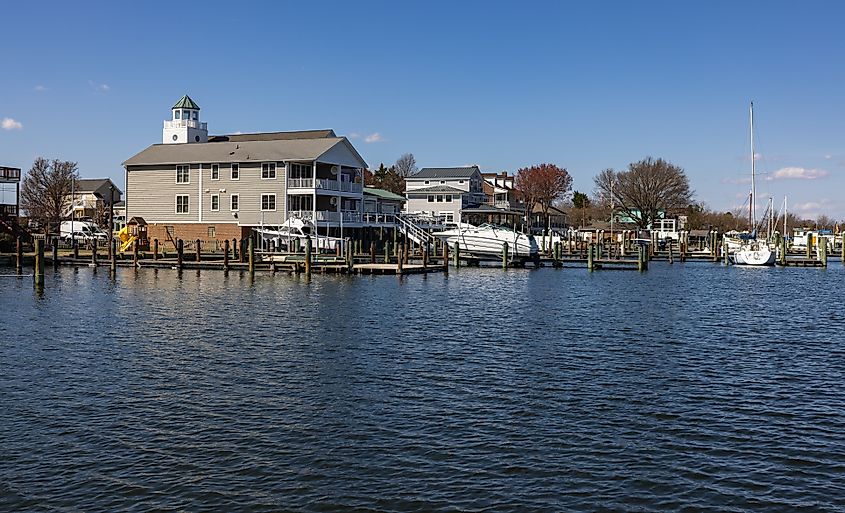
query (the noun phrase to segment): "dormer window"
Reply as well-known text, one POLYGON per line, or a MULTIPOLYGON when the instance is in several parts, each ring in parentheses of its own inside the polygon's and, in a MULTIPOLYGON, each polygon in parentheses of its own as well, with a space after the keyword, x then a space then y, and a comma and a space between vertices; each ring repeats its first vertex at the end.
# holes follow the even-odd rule
POLYGON ((182 111, 176 110, 174 112, 174 119, 180 119, 180 112, 182 111))
POLYGON ((194 111, 193 114, 193 120, 198 120, 198 112, 194 111))

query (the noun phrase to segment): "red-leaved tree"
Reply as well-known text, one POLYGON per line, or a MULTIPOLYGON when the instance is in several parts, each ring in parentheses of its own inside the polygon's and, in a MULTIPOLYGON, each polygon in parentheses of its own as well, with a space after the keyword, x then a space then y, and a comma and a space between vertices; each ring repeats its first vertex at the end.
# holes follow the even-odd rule
POLYGON ((543 163, 526 168, 519 169, 515 175, 514 186, 525 205, 526 213, 526 221, 537 204, 541 209, 544 217, 547 221, 549 209, 556 200, 563 199, 572 189, 572 178, 566 169, 552 164, 543 163))

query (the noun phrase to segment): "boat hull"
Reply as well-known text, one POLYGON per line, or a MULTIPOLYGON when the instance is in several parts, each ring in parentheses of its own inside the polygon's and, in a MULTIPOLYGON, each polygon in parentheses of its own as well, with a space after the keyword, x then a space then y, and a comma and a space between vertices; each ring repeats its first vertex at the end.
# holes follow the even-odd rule
POLYGON ((508 244, 508 251, 510 258, 519 259, 529 259, 536 258, 539 254, 539 248, 535 237, 506 230, 489 229, 485 230, 471 229, 458 229, 432 234, 444 241, 454 250, 456 244, 460 244, 460 253, 481 258, 501 258, 504 244, 508 244))
POLYGON ((743 248, 736 251, 732 256, 732 260, 735 265, 758 266, 771 266, 775 264, 776 257, 776 253, 765 247, 753 249, 751 248, 743 248))

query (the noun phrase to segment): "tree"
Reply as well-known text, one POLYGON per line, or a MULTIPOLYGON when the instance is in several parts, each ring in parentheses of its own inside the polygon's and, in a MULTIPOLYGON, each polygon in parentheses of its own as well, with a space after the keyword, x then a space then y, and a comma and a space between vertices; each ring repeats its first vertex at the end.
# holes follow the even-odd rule
POLYGON ((580 213, 581 226, 586 226, 587 216, 587 210, 591 207, 591 203, 589 197, 584 193, 578 191, 574 191, 572 200, 573 208, 580 213))
POLYGON ((686 208, 691 201, 693 194, 687 177, 683 169, 664 160, 648 157, 640 161, 630 164, 627 171, 617 171, 607 169, 599 173, 594 180, 597 194, 607 201, 612 199, 615 208, 635 222, 640 229, 647 229, 651 223, 659 217, 660 213, 686 208))
POLYGON ((404 194, 405 186, 404 178, 400 177, 394 165, 387 169, 382 162, 379 167, 375 172, 365 171, 365 184, 370 186, 387 190, 401 195, 404 194))
POLYGON ((525 205, 527 219, 536 206, 540 206, 544 218, 547 219, 549 210, 554 202, 565 197, 572 187, 572 179, 567 170, 552 164, 545 163, 518 170, 514 180, 514 186, 525 205))
POLYGON ((415 158, 412 153, 407 153, 400 156, 395 163, 394 167, 399 177, 403 178, 403 179, 416 173, 417 169, 415 158))
POLYGON ((54 160, 50 161, 38 156, 24 179, 20 191, 20 197, 21 207, 26 210, 30 218, 41 224, 45 228, 45 233, 49 234, 51 228, 56 231, 70 205, 73 182, 79 179, 77 164, 73 162, 54 160))

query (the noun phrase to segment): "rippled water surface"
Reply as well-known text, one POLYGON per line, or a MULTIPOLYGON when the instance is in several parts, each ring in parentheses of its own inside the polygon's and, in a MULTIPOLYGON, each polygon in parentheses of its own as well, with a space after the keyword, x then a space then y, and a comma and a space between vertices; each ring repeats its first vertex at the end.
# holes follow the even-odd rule
POLYGON ((240 273, 120 269, 113 280, 106 270, 64 268, 48 276, 43 296, 35 293, 31 278, 0 277, 0 511, 657 511, 842 511, 845 507, 845 319, 842 297, 845 271, 837 262, 828 269, 741 269, 699 263, 655 265, 646 273, 614 271, 461 269, 446 276, 375 277, 256 275, 254 281, 240 273))

